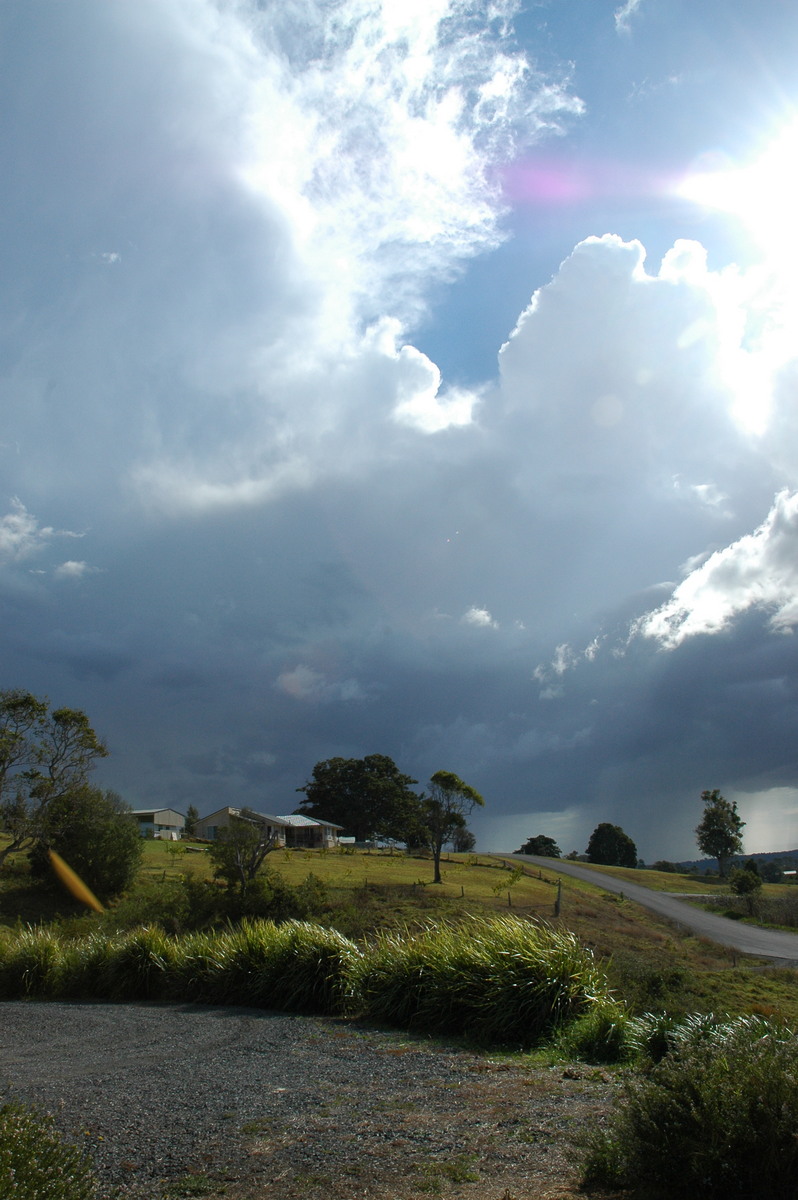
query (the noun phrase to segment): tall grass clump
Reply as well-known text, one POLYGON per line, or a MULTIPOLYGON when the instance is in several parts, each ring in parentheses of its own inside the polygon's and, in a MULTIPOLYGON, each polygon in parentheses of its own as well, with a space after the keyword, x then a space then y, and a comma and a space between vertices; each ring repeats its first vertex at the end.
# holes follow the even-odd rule
POLYGON ((798 1040, 792 1031, 759 1018, 744 1017, 718 1023, 704 1017, 669 1028, 650 1026, 658 1056, 664 1042, 668 1048, 639 1078, 627 1084, 625 1097, 607 1128, 589 1139, 584 1184, 624 1188, 647 1197, 675 1200, 749 1200, 755 1196, 767 1196, 769 1200, 793 1200, 798 1192, 798 1040))
POLYGON ((609 996, 606 982, 590 951, 580 945, 574 935, 509 916, 495 919, 474 919, 462 924, 437 924, 419 931, 381 934, 355 967, 355 992, 367 1017, 408 1028, 459 1034, 481 1043, 527 1046, 538 1043, 569 1021, 587 1012, 593 1005, 609 996))
POLYGON ((198 933, 183 939, 177 964, 174 991, 182 998, 208 1003, 250 1005, 302 1012, 337 1014, 344 1011, 349 994, 352 965, 360 957, 356 946, 337 931, 305 922, 291 921, 279 925, 266 921, 245 921, 238 928, 221 933, 198 933))
POLYGON ((45 927, 36 927, 22 930, 12 937, 0 942, 0 999, 34 998, 55 998, 61 994, 64 971, 64 957, 62 941, 58 934, 45 927))
POLYGON ((97 939, 85 965, 86 978, 95 976, 99 997, 115 1001, 167 999, 170 992, 174 967, 179 955, 177 941, 158 926, 141 928, 108 940, 104 949, 97 939))
POLYGON ((63 1140, 56 1132, 51 1117, 14 1103, 0 1105, 0 1195, 6 1200, 94 1200, 97 1194, 96 1180, 90 1162, 79 1148, 63 1140))

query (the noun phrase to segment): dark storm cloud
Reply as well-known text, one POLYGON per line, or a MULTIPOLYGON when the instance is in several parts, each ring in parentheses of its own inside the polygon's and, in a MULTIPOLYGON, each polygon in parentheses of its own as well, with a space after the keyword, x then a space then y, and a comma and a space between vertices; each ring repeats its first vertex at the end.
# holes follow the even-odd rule
POLYGON ((290 6, 290 21, 265 6, 186 0, 120 6, 42 4, 3 7, 4 160, 16 164, 2 226, 12 251, 0 296, 3 503, 0 508, 4 681, 86 709, 112 749, 100 775, 133 802, 213 807, 228 801, 288 812, 318 758, 387 753, 421 783, 442 766, 468 778, 488 800, 478 826, 482 845, 504 848, 540 831, 581 849, 598 819, 621 822, 647 856, 689 854, 697 793, 714 785, 758 792, 791 787, 796 661, 789 639, 766 621, 775 602, 790 627, 793 533, 791 488, 791 368, 782 363, 773 429, 759 440, 731 417, 742 377, 764 384, 767 373, 742 339, 751 300, 692 243, 679 243, 661 264, 645 264, 643 247, 611 236, 583 241, 517 318, 494 379, 450 391, 407 332, 431 288, 500 237, 500 202, 491 179, 499 151, 577 116, 582 106, 558 79, 538 76, 512 43, 473 33, 472 15, 441 1, 423 14, 342 4, 335 29, 325 27, 325 5, 290 6))

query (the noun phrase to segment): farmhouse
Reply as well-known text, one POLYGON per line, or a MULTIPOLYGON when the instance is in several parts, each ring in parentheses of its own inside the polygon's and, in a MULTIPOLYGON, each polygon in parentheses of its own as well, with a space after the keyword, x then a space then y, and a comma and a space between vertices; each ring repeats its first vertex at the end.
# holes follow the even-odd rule
POLYGON ((133 810, 132 814, 139 823, 139 829, 142 836, 151 836, 168 840, 176 840, 183 836, 186 818, 183 814, 175 810, 166 808, 158 810, 146 809, 133 810))
MULTIPOLYGON (((255 818, 263 822, 274 838, 277 845, 289 848, 310 848, 321 849, 332 848, 338 844, 338 832, 343 826, 297 814, 274 816, 250 810, 255 818)), ((242 815, 243 809, 226 806, 194 822, 194 831, 197 838, 214 841, 219 829, 229 826, 231 819, 242 815)))
MULTIPOLYGON (((194 825, 195 836, 200 839, 211 841, 216 839, 218 831, 230 825, 231 819, 242 815, 242 808, 226 806, 196 821, 194 825)), ((273 833, 278 844, 284 845, 286 841, 285 834, 286 822, 284 818, 261 813, 253 812, 253 816, 266 825, 269 830, 273 833)))
POLYGON ((277 819, 286 823, 285 838, 286 847, 326 849, 338 846, 338 832, 344 827, 333 823, 308 817, 300 814, 291 814, 277 819))

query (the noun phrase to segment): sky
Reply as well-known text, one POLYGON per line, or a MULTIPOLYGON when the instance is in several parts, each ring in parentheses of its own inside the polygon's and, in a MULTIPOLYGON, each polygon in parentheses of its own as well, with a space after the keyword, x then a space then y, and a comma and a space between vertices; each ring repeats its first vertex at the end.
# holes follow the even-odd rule
POLYGON ((69 0, 6 0, 0 7, 0 238, 0 657, 3 683, 85 711, 111 751, 94 776, 136 807, 247 805, 270 814, 291 812, 317 760, 385 753, 422 786, 437 769, 455 771, 486 798, 472 824, 481 850, 509 851, 539 833, 581 853, 599 821, 622 825, 645 860, 695 858, 701 791, 717 788, 738 804, 750 853, 798 846, 798 413, 798 82, 798 8, 786 0, 539 0, 69 0))

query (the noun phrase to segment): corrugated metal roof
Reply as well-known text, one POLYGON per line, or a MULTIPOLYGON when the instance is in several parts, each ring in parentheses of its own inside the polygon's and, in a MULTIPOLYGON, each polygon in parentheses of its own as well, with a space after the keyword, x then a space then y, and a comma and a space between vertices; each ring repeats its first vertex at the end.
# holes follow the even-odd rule
POLYGON ((150 808, 146 809, 139 809, 131 810, 131 815, 139 817, 149 816, 153 818, 166 814, 171 814, 185 820, 185 815, 176 810, 170 808, 154 809, 150 808))
MULTIPOLYGON (((205 824, 213 818, 221 816, 240 816, 244 810, 240 808, 230 806, 226 806, 199 819, 198 824, 205 824)), ((254 816, 268 824, 279 826, 288 824, 285 818, 274 816, 249 809, 254 816)))
POLYGON ((298 827, 305 827, 322 826, 334 829, 341 829, 345 827, 328 821, 314 819, 301 814, 288 814, 290 815, 280 817, 279 820, 291 826, 298 827))

